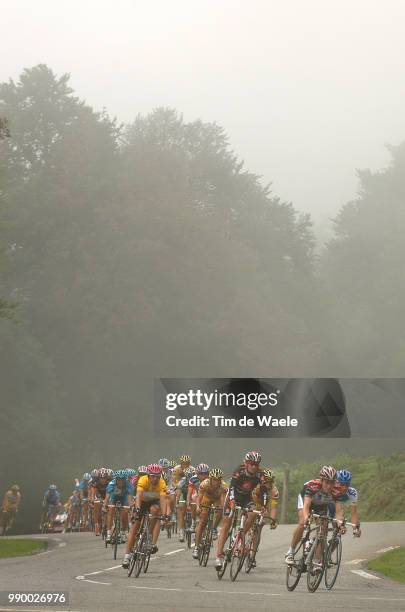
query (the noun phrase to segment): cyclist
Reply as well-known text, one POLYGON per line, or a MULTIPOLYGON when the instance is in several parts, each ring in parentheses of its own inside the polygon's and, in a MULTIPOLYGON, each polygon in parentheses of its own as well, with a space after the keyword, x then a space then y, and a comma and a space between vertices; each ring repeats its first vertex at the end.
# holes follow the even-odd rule
POLYGON ((67 512, 68 514, 66 522, 66 529, 72 529, 73 525, 77 525, 79 521, 80 515, 80 509, 81 501, 80 492, 78 489, 74 489, 71 496, 69 498, 67 504, 67 512))
MULTIPOLYGON (((215 562, 215 566, 218 570, 222 568, 223 560, 223 549, 232 524, 233 516, 232 516, 236 506, 249 509, 253 509, 255 504, 252 498, 252 493, 257 485, 264 482, 264 477, 263 473, 259 468, 262 457, 258 451, 249 451, 245 456, 244 463, 239 466, 232 475, 229 489, 225 500, 223 520, 221 530, 218 539, 217 556, 215 562)), ((255 517, 254 512, 248 512, 244 527, 244 532, 247 533, 253 524, 255 517)))
POLYGON ((160 458, 158 462, 159 465, 162 469, 162 478, 164 479, 166 486, 166 499, 165 510, 164 514, 170 516, 172 515, 172 496, 174 495, 174 491, 172 483, 172 470, 170 467, 170 461, 166 458, 160 458))
MULTIPOLYGON (((223 471, 218 468, 213 468, 208 472, 208 477, 201 482, 198 490, 196 512, 199 516, 199 521, 196 528, 194 549, 193 552, 193 558, 198 560, 198 549, 203 531, 207 521, 210 506, 223 507, 225 502, 225 497, 228 489, 226 484, 223 480, 223 471)), ((218 524, 221 518, 222 512, 219 510, 216 511, 214 529, 216 530, 218 524)))
POLYGON ((89 488, 91 481, 91 474, 87 472, 83 474, 82 479, 79 484, 79 490, 83 513, 83 526, 87 529, 89 522, 89 506, 88 502, 89 496, 89 488))
POLYGON ((187 497, 189 488, 190 480, 194 475, 196 477, 195 468, 189 467, 184 470, 184 475, 177 484, 175 488, 175 495, 177 511, 177 516, 183 516, 183 527, 179 529, 179 541, 183 543, 185 535, 184 528, 184 520, 187 503, 187 497))
POLYGON ((109 468, 101 468, 99 469, 94 469, 91 474, 92 477, 89 496, 89 502, 93 508, 93 522, 95 530, 95 535, 98 536, 101 534, 101 519, 102 503, 105 499, 107 486, 113 476, 113 471, 109 468))
MULTIPOLYGON (((290 565, 294 563, 295 548, 298 544, 302 536, 306 524, 312 510, 319 514, 327 514, 329 503, 335 501, 338 495, 332 493, 336 482, 336 469, 331 466, 323 466, 320 471, 319 478, 306 482, 298 496, 298 501, 297 506, 299 522, 293 533, 291 545, 285 557, 285 562, 290 565)), ((339 509, 337 518, 341 518, 342 514, 340 508, 339 509)))
MULTIPOLYGON (((333 491, 333 495, 336 501, 329 504, 329 511, 332 517, 336 515, 336 505, 340 514, 343 514, 343 505, 350 505, 351 517, 351 521, 355 526, 353 529, 353 535, 360 538, 361 534, 357 503, 358 505, 358 494, 356 489, 351 486, 352 474, 349 470, 337 470, 336 481, 337 483, 333 491)), ((342 532, 346 531, 345 527, 342 527, 342 532)))
MULTIPOLYGON (((252 499, 255 504, 255 509, 262 512, 264 519, 262 526, 269 522, 271 530, 277 528, 277 510, 279 498, 279 492, 275 484, 275 479, 271 468, 264 468, 263 471, 264 481, 256 486, 252 493, 252 499)), ((253 552, 257 552, 260 539, 260 532, 258 538, 253 547, 253 552)), ((252 562, 252 567, 256 567, 256 559, 252 562)))
POLYGON ((47 517, 52 521, 56 515, 58 508, 62 505, 61 500, 61 495, 56 485, 51 483, 44 493, 42 505, 41 527, 47 517))
POLYGON ((160 531, 159 515, 164 515, 166 503, 166 487, 164 479, 161 477, 162 469, 158 464, 150 464, 147 468, 147 475, 142 476, 138 481, 133 515, 134 516, 128 539, 125 553, 122 565, 123 569, 129 567, 131 556, 131 552, 134 546, 137 533, 141 523, 141 516, 150 512, 154 516, 151 527, 152 533, 152 545, 151 554, 155 554, 158 550, 157 543, 160 531))
MULTIPOLYGON (((127 476, 127 470, 117 470, 114 474, 114 478, 107 485, 103 508, 107 513, 107 543, 111 543, 111 532, 113 517, 113 505, 119 502, 123 506, 128 506, 132 505, 134 493, 133 485, 129 480, 127 476)), ((115 534, 120 538, 121 542, 125 542, 128 529, 128 509, 122 509, 122 530, 120 534, 115 534)))
POLYGON ((191 528, 194 532, 195 526, 197 513, 196 512, 196 505, 199 487, 202 482, 207 479, 208 474, 210 469, 208 465, 209 464, 201 463, 196 466, 196 473, 190 476, 187 493, 186 508, 187 511, 191 512, 192 518, 192 523, 191 528))
MULTIPOLYGON (((180 498, 185 498, 182 500, 186 502, 187 490, 183 488, 188 484, 185 478, 185 472, 189 467, 194 471, 194 467, 191 466, 191 457, 188 455, 182 455, 180 458, 179 464, 173 468, 172 475, 172 480, 173 486, 176 490, 176 502, 180 501, 180 498)), ((177 522, 179 530, 179 541, 184 543, 184 525, 185 503, 177 503, 177 522)))
POLYGON ((16 513, 18 512, 19 506, 21 502, 21 495, 19 486, 15 484, 11 486, 11 487, 4 495, 1 509, 0 526, 0 536, 5 535, 6 531, 10 529, 15 519, 16 513))

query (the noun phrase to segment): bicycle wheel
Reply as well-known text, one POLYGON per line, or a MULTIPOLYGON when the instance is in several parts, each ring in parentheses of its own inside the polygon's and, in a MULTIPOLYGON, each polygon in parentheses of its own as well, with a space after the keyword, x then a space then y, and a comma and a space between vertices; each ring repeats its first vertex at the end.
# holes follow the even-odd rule
POLYGON ((306 563, 307 567, 307 587, 310 592, 315 592, 319 586, 322 580, 325 568, 325 557, 324 542, 323 538, 320 542, 318 535, 316 537, 309 552, 306 563), (318 562, 314 556, 319 543, 321 547, 321 553, 318 562))
POLYGON ((324 573, 325 581, 325 585, 326 589, 330 590, 334 585, 336 581, 339 571, 341 561, 342 551, 342 542, 341 537, 342 536, 338 535, 329 542, 325 557, 325 569, 324 573))
POLYGON ((117 557, 118 543, 121 533, 121 523, 119 515, 118 517, 114 523, 113 534, 114 532, 114 538, 113 551, 114 559, 115 561, 117 557))
POLYGON ((286 585, 288 591, 293 591, 297 586, 302 574, 305 563, 303 549, 303 545, 302 540, 295 553, 296 559, 292 565, 287 565, 286 578, 286 585), (302 553, 300 558, 297 558, 297 554, 300 552, 302 553))
POLYGON ((129 566, 127 572, 129 578, 132 574, 136 563, 137 553, 134 549, 131 554, 131 557, 129 566))
POLYGON ((245 538, 243 532, 239 532, 236 536, 234 543, 232 547, 231 555, 230 574, 231 581, 235 581, 238 574, 242 566, 245 559, 245 555, 244 551, 245 547, 245 538))
POLYGON ((220 570, 216 570, 218 579, 221 580, 226 570, 227 566, 231 559, 231 553, 233 540, 232 539, 232 530, 230 530, 224 547, 224 555, 222 567, 220 570))
POLYGON ((136 551, 135 568, 135 577, 139 576, 142 570, 144 563, 145 559, 146 547, 147 544, 146 539, 146 533, 142 532, 139 538, 136 551))

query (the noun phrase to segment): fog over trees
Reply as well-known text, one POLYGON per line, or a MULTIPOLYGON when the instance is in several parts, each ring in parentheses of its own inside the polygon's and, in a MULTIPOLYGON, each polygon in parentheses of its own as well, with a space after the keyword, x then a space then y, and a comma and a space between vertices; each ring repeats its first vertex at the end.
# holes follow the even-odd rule
MULTIPOLYGON (((335 218, 333 240, 316 251, 311 218, 280 199, 238 160, 221 125, 194 120, 185 123, 180 109, 158 108, 139 116, 128 126, 90 108, 70 88, 68 75, 57 75, 45 64, 23 70, 19 80, 0 83, 0 251, 1 485, 17 480, 33 496, 57 474, 62 482, 98 463, 118 465, 143 462, 164 447, 162 441, 151 439, 154 377, 402 377, 405 364, 405 285, 403 266, 405 251, 405 144, 390 147, 391 165, 380 172, 359 171, 359 195, 344 206, 335 218)), ((215 440, 202 444, 218 461, 223 453, 215 440)), ((180 452, 179 443, 169 443, 166 451, 180 452)), ((244 448, 245 442, 236 440, 236 448, 244 448)))

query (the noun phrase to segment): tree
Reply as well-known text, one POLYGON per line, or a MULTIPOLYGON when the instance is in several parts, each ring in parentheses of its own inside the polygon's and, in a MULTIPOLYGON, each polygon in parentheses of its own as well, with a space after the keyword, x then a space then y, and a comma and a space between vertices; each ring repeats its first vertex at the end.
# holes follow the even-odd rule
POLYGON ((389 147, 392 157, 390 167, 374 173, 367 170, 359 171, 360 188, 358 198, 343 207, 334 222, 334 238, 329 244, 323 258, 323 275, 330 297, 330 341, 339 356, 339 367, 347 376, 402 376, 405 363, 405 342, 400 331, 405 327, 405 278, 403 272, 403 264, 405 253, 405 142, 396 147, 389 147))

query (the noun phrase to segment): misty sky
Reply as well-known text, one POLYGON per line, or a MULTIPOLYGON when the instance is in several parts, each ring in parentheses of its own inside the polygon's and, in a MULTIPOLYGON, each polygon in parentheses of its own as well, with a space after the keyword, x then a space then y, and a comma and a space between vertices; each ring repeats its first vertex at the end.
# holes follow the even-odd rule
POLYGON ((171 106, 184 113, 185 120, 215 121, 225 128, 234 149, 245 161, 248 169, 263 175, 265 182, 273 182, 273 192, 302 210, 312 212, 322 226, 338 207, 355 196, 357 185, 355 168, 380 168, 387 164, 389 156, 384 147, 386 143, 397 144, 405 139, 405 73, 403 62, 405 55, 405 2, 401 0, 199 0, 146 1, 118 0, 111 2, 100 0, 14 0, 2 4, 2 21, 0 43, 0 80, 16 79, 23 68, 46 62, 56 73, 70 72, 72 85, 79 96, 98 110, 105 106, 108 112, 123 121, 131 121, 137 113, 146 113, 158 106, 171 106))

